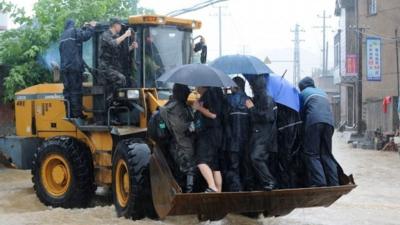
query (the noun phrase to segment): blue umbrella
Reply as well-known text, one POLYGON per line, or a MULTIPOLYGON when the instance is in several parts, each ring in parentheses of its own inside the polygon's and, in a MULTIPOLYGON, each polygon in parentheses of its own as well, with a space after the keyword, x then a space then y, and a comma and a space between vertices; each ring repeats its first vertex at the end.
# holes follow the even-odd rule
POLYGON ((226 74, 252 74, 256 75, 273 73, 271 69, 267 65, 257 58, 253 56, 245 55, 228 55, 217 58, 209 65, 222 71, 226 74))
POLYGON ((279 103, 299 112, 300 109, 299 92, 294 85, 290 83, 285 79, 281 76, 273 74, 269 74, 269 76, 266 76, 267 82, 267 90, 269 95, 272 96, 275 102, 279 103))
MULTIPOLYGON (((293 85, 281 76, 274 74, 264 74, 266 81, 267 85, 266 89, 269 96, 270 95, 274 100, 276 102, 286 106, 298 112, 299 112, 300 108, 299 92, 294 85, 293 85)), ((244 74, 245 78, 249 81, 253 80, 254 75, 252 74, 244 74)))

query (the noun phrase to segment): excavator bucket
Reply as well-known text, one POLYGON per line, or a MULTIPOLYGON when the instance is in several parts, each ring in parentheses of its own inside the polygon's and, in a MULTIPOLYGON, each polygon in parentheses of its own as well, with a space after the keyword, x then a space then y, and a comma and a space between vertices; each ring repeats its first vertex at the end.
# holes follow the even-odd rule
POLYGON ((264 213, 264 216, 268 217, 285 215, 297 208, 318 207, 328 207, 343 195, 347 194, 356 187, 353 180, 352 176, 348 176, 348 184, 334 187, 302 188, 296 189, 286 189, 276 190, 269 192, 258 191, 248 192, 199 193, 182 193, 181 189, 175 180, 162 153, 159 149, 154 149, 150 163, 151 182, 153 197, 153 201, 156 211, 161 219, 171 215, 197 214, 202 220, 215 220, 220 219, 229 213, 264 213))

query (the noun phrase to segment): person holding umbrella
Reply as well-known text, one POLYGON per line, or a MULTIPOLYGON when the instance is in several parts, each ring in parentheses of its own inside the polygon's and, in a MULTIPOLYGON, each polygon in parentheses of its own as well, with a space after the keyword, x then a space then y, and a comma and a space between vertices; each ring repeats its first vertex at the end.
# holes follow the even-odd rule
POLYGON ((276 180, 273 174, 276 170, 277 164, 277 137, 276 114, 276 106, 271 96, 268 96, 265 89, 266 85, 266 81, 264 75, 257 75, 249 81, 254 95, 253 99, 254 103, 250 100, 246 100, 246 105, 250 112, 251 123, 250 154, 250 159, 253 164, 256 177, 260 183, 264 191, 270 191, 276 188, 276 180))
POLYGON ((222 147, 222 133, 223 107, 224 97, 221 87, 236 87, 237 85, 225 74, 219 70, 203 64, 190 64, 177 67, 164 73, 157 81, 165 83, 175 83, 198 87, 197 89, 202 98, 194 102, 193 107, 197 112, 197 120, 195 117, 196 141, 195 145, 196 147, 195 152, 197 160, 197 165, 201 173, 207 182, 208 186, 205 192, 221 192, 222 186, 222 176, 220 170, 219 160, 220 156, 220 150, 222 147))
POLYGON ((208 187, 205 192, 222 192, 222 177, 220 169, 220 152, 222 147, 223 131, 222 127, 223 109, 223 104, 221 104, 224 100, 222 89, 217 87, 198 87, 197 90, 201 96, 199 100, 194 102, 193 107, 197 112, 200 123, 196 125, 197 132, 196 141, 196 150, 197 164, 200 171, 207 183, 208 187))

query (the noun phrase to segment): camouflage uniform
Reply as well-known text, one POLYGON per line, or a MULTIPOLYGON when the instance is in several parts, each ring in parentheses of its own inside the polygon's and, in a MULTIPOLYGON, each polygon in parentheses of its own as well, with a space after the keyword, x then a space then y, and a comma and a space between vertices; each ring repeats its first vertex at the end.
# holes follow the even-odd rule
POLYGON ((121 72, 121 66, 119 60, 120 50, 119 46, 115 40, 119 37, 116 33, 115 36, 109 29, 101 35, 100 40, 100 52, 99 69, 102 71, 100 75, 100 79, 97 81, 101 84, 112 88, 112 92, 119 88, 126 86, 126 78, 121 72))

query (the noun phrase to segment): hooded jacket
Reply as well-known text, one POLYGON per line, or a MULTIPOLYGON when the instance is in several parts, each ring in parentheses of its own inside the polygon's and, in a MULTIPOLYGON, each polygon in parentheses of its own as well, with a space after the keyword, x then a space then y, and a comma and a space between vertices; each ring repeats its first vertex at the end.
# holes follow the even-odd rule
POLYGON ((82 56, 82 43, 90 39, 94 32, 94 28, 90 26, 85 26, 83 29, 75 28, 75 23, 72 19, 68 19, 65 24, 64 31, 61 36, 60 40, 59 49, 60 53, 61 63, 60 67, 61 71, 69 71, 84 72, 84 62, 82 56))
POLYGON ((316 88, 313 79, 309 77, 306 77, 299 82, 299 88, 301 92, 300 94, 301 114, 305 127, 306 128, 314 124, 319 123, 325 123, 334 126, 333 115, 327 94, 323 90, 316 88))

